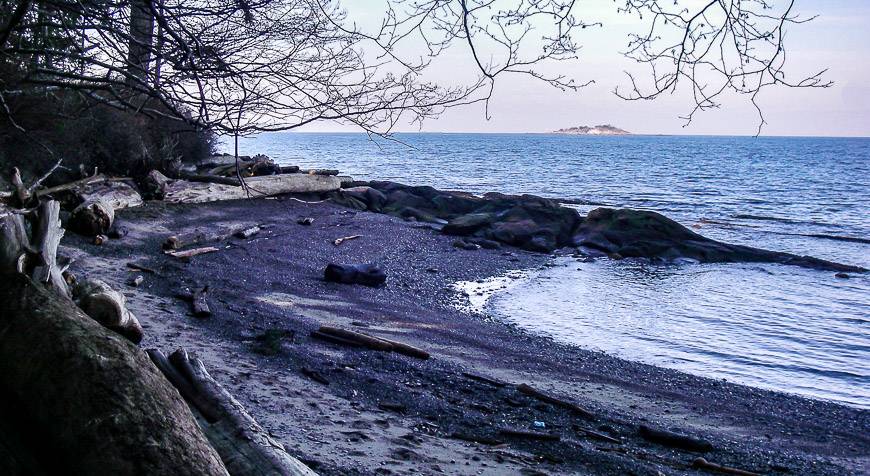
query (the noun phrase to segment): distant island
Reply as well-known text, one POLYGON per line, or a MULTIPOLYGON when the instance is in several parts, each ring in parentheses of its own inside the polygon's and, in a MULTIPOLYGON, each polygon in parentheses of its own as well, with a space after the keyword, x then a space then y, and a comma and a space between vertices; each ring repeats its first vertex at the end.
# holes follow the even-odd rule
POLYGON ((598 125, 593 127, 587 126, 580 126, 560 129, 553 132, 557 134, 580 135, 628 135, 632 133, 610 125, 598 125))

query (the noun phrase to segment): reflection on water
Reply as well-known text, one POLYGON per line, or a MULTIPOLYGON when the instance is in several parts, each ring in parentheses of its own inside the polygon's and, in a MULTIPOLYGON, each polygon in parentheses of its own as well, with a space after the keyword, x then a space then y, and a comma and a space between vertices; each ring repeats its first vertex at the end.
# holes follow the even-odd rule
POLYGON ((560 266, 545 270, 530 279, 495 294, 488 303, 487 312, 526 329, 550 335, 555 339, 629 359, 735 382, 870 408, 870 317, 868 313, 870 278, 862 276, 839 280, 830 274, 779 265, 698 265, 664 266, 628 260, 617 262, 606 260, 584 263, 565 257, 560 266))

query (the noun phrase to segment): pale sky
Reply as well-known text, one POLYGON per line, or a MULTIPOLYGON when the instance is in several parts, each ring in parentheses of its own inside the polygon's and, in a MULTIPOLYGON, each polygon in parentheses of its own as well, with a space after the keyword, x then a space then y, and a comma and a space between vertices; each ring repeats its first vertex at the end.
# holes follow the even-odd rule
MULTIPOLYGON (((690 101, 683 95, 666 96, 652 102, 627 102, 613 95, 614 86, 625 86, 623 71, 633 66, 618 53, 627 43, 626 33, 641 24, 635 19, 617 15, 614 0, 585 0, 591 19, 604 21, 604 28, 587 29, 576 39, 583 45, 578 62, 562 63, 552 68, 580 81, 595 80, 595 84, 574 92, 562 92, 527 77, 500 77, 490 107, 490 120, 479 105, 448 110, 440 118, 424 122, 423 132, 547 132, 563 127, 609 123, 635 133, 665 134, 754 135, 758 124, 757 113, 745 97, 725 98, 721 109, 702 113, 686 129, 679 117, 689 111, 690 101)), ((804 16, 819 15, 813 22, 789 27, 787 41, 790 70, 796 73, 828 69, 825 77, 835 83, 830 89, 767 89, 759 99, 767 120, 762 135, 866 136, 870 136, 870 0, 797 0, 795 9, 804 16)), ((468 52, 456 48, 438 62, 433 79, 455 78, 470 70, 468 52)), ((378 9, 379 0, 353 0, 342 3, 353 18, 370 19, 378 9)), ((318 123, 300 130, 307 131, 339 131, 354 130, 332 123, 318 123)), ((418 131, 419 126, 406 126, 399 130, 418 131)), ((772 0, 776 6, 786 0, 772 0)))

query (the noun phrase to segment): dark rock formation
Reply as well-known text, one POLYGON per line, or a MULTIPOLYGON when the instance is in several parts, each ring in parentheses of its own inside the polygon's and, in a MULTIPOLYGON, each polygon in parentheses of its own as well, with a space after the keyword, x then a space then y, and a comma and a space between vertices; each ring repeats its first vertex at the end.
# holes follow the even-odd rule
POLYGON ((645 258, 667 261, 684 258, 705 262, 771 262, 839 272, 863 272, 863 268, 835 263, 815 258, 722 243, 702 236, 658 213, 638 210, 601 208, 593 210, 584 220, 576 210, 562 206, 556 201, 531 195, 510 195, 491 193, 478 197, 462 192, 440 191, 428 186, 408 186, 392 182, 354 182, 352 186, 330 194, 333 201, 357 209, 377 212, 434 224, 446 234, 465 238, 457 246, 466 249, 488 248, 493 250, 501 243, 532 251, 549 252, 562 247, 579 246, 594 250, 615 258, 645 258))
POLYGON ((703 262, 764 262, 788 264, 817 269, 844 272, 863 272, 864 268, 836 263, 807 256, 802 256, 719 242, 702 236, 658 213, 638 210, 600 208, 591 211, 576 231, 575 244, 599 250, 608 254, 617 254, 623 257, 639 257, 672 260, 678 258, 688 258, 703 262))

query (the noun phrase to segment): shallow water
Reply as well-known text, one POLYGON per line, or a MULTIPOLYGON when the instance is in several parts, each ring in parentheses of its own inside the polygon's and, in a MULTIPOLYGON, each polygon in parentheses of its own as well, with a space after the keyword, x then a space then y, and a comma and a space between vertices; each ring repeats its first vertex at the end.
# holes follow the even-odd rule
MULTIPOLYGON (((284 163, 304 166, 337 168, 360 179, 375 178, 472 191, 524 192, 596 203, 578 206, 583 212, 600 204, 657 210, 709 237, 870 267, 870 139, 698 137, 579 137, 547 135, 407 134, 396 136, 411 147, 393 142, 370 142, 361 134, 270 134, 242 141, 243 151, 264 153, 284 163)), ((650 265, 636 260, 583 263, 567 259, 495 294, 485 305, 489 314, 566 342, 688 372, 870 408, 870 276, 836 279, 832 273, 775 265, 650 265)))

